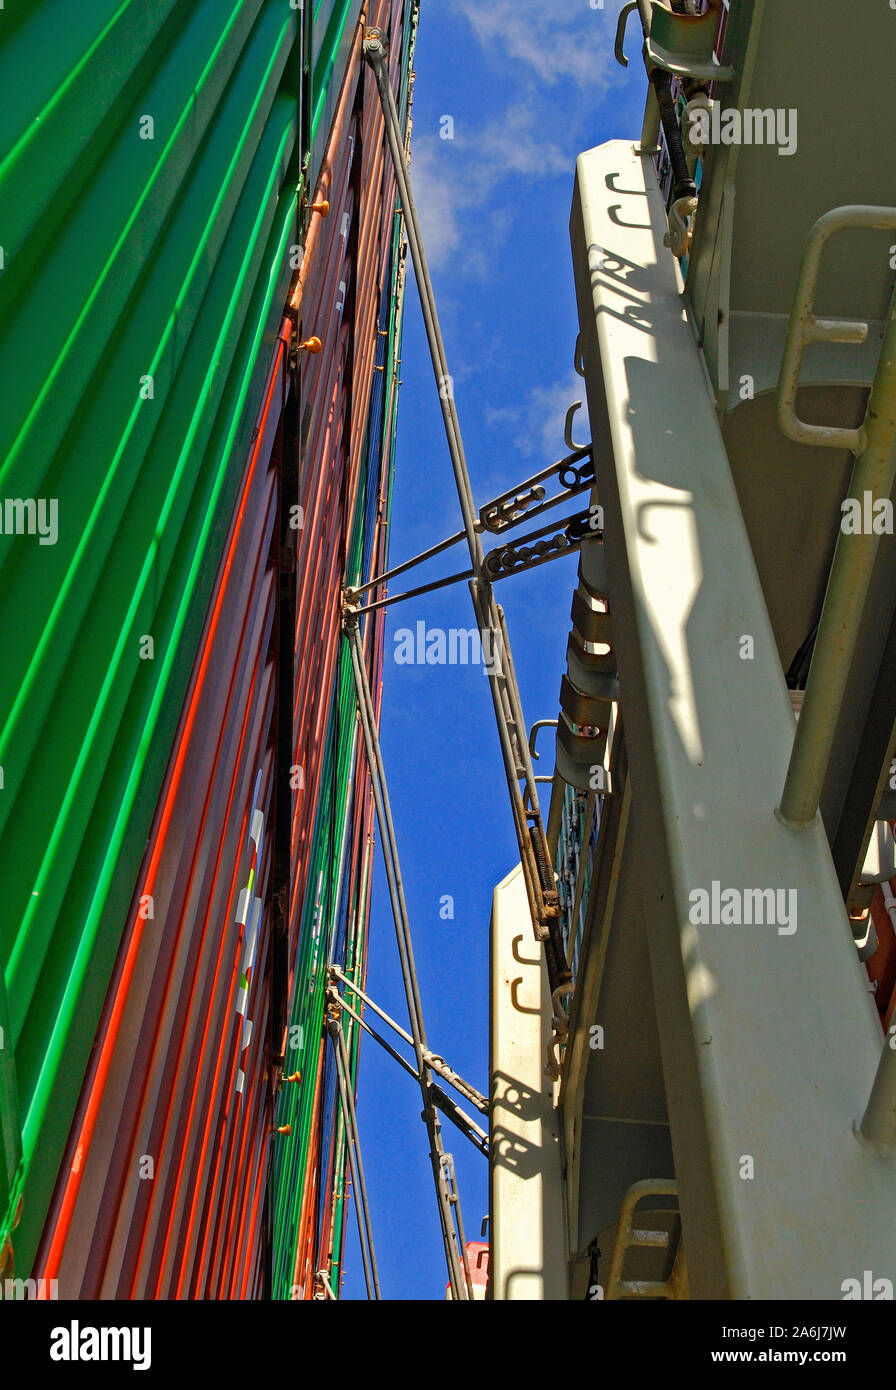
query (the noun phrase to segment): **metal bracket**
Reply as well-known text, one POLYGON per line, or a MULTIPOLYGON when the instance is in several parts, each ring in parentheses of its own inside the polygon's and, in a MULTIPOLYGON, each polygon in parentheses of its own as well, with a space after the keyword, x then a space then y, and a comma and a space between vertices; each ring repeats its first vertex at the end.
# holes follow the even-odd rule
POLYGON ((385 60, 388 50, 384 30, 375 26, 367 26, 365 30, 362 45, 362 53, 365 59, 373 65, 377 61, 385 60))
POLYGON ((867 338, 869 326, 866 322, 815 317, 814 300, 824 250, 831 237, 843 229, 858 228, 878 230, 896 230, 896 209, 866 205, 847 205, 832 210, 818 219, 810 231, 803 253, 778 384, 777 415, 779 426, 785 436, 797 442, 861 452, 866 443, 866 422, 856 429, 809 424, 796 415, 795 401, 803 355, 810 344, 817 342, 862 344, 867 338))
POLYGON ((557 719, 545 719, 534 722, 530 729, 529 740, 529 749, 533 760, 539 760, 540 756, 536 750, 535 744, 538 731, 542 728, 547 727, 556 728, 558 723, 557 719))
POLYGON ((581 407, 581 402, 575 402, 567 412, 564 439, 570 453, 482 506, 479 510, 479 530, 499 534, 560 504, 593 486, 594 470, 590 444, 578 445, 571 440, 571 425, 574 414, 581 407), (564 491, 544 501, 545 489, 541 484, 554 476, 558 477, 564 491))
POLYGON ((633 10, 640 10, 644 44, 643 54, 647 71, 658 68, 677 76, 689 77, 698 81, 730 82, 735 75, 732 66, 717 64, 712 57, 714 42, 722 0, 711 0, 708 9, 700 15, 674 13, 660 0, 630 0, 619 14, 614 51, 617 61, 624 67, 629 66, 623 48, 628 19, 633 10))
POLYGON ((436 1084, 432 1082, 429 1093, 433 1103, 475 1147, 484 1157, 489 1158, 489 1139, 487 1134, 466 1115, 457 1103, 436 1084))
MULTIPOLYGON (((554 719, 538 720, 531 726, 529 738, 529 749, 533 762, 539 760, 540 756, 536 750, 535 743, 538 730, 544 727, 548 727, 557 728, 558 721, 554 719)), ((535 783, 553 783, 553 775, 549 775, 535 776, 535 783)))
MULTIPOLYGON (((592 487, 594 476, 590 445, 571 447, 573 452, 481 506, 474 528, 477 535, 485 531, 499 535, 529 519, 533 518, 592 487), (545 501, 542 482, 557 475, 564 491, 545 501)), ((361 595, 412 569, 464 540, 466 532, 460 531, 430 547, 416 556, 375 576, 364 583, 345 590, 345 598, 354 605, 361 595)), ((367 605, 363 611, 393 603, 473 577, 473 570, 467 570, 367 605)), ((567 414, 566 438, 569 443, 570 421, 581 403, 576 403, 567 414)))
MULTIPOLYGON (((329 982, 327 1000, 336 999, 340 1010, 345 1010, 379 1041, 383 1042, 359 1017, 343 997, 338 994, 337 981, 341 981, 346 988, 363 1001, 408 1044, 413 1045, 413 1038, 379 1007, 369 995, 349 978, 335 963, 329 970, 329 982)), ((485 1096, 458 1074, 445 1060, 443 1056, 424 1047, 422 1053, 424 1064, 443 1078, 468 1100, 482 1113, 488 1114, 489 1104, 485 1096)), ((400 1063, 416 1075, 408 1063, 397 1054, 393 1054, 400 1063)))
POLYGON ((630 0, 623 7, 618 19, 614 50, 617 62, 624 68, 628 68, 628 60, 625 55, 623 46, 629 15, 638 8, 637 0, 630 0))
POLYGON ((571 435, 573 422, 575 415, 582 405, 580 400, 571 404, 566 414, 564 428, 564 441, 568 449, 573 453, 588 451, 590 454, 591 444, 585 445, 579 445, 574 442, 571 435))
POLYGON ((531 569, 579 548, 584 539, 601 535, 600 526, 595 524, 600 518, 600 510, 595 507, 570 516, 521 537, 510 543, 487 552, 484 558, 484 569, 490 580, 494 582, 509 575, 531 569))

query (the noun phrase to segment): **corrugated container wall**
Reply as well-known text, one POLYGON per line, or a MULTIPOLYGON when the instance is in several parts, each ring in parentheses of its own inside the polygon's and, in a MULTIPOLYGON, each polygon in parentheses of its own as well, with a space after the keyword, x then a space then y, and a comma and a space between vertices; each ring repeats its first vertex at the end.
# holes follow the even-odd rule
MULTIPOLYGON (((393 447, 401 285, 401 236, 371 80, 360 59, 359 3, 298 7, 285 0, 161 0, 152 6, 108 0, 72 7, 45 1, 0 12, 0 368, 8 384, 0 408, 0 855, 0 1136, 0 1274, 56 1278, 60 1297, 261 1297, 273 1291, 275 1261, 298 1263, 298 1230, 277 1181, 270 1183, 271 1143, 296 1146, 303 1187, 327 1202, 343 1160, 341 1141, 321 1176, 303 1129, 271 1136, 285 1111, 305 1106, 321 1133, 336 1133, 331 1082, 320 1070, 320 951, 345 961, 365 937, 371 808, 354 747, 340 625, 341 585, 384 561, 393 447), (323 343, 316 356, 299 344, 313 334, 323 343), (278 1101, 284 1059, 293 1080, 278 1101), (328 197, 330 218, 310 206, 328 197)), ((394 87, 406 106, 415 8, 382 0, 366 13, 390 33, 394 87)), ((368 622, 369 672, 378 675, 382 627, 368 622)))

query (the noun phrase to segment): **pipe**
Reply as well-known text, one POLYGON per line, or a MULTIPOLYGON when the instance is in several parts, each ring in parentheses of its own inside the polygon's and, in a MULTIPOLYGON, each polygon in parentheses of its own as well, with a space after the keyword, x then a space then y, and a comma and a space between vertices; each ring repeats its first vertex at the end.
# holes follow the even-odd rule
MULTIPOLYGON (((462 571, 403 592, 386 597, 364 605, 359 608, 360 612, 365 613, 375 611, 385 607, 389 607, 399 602, 447 587, 453 584, 472 577, 473 570, 462 571)), ((346 590, 346 598, 353 602, 353 595, 359 591, 346 590)))
POLYGON ((882 882, 880 886, 884 905, 896 935, 896 896, 892 880, 887 880, 885 886, 882 882))
MULTIPOLYGON (((443 1078, 470 1101, 483 1113, 488 1113, 489 1105, 485 1097, 467 1082, 446 1063, 443 1057, 425 1049, 423 1056, 428 1067, 443 1078)), ((352 982, 339 966, 335 965, 330 967, 332 976, 341 982, 365 1003, 407 1043, 413 1045, 413 1039, 358 986, 352 982)), ((362 1026, 367 1027, 357 1014, 353 1013, 344 998, 340 997, 340 1002, 362 1026)), ((394 1055, 408 1068, 406 1061, 396 1053, 394 1055)), ((411 1075, 415 1075, 411 1068, 411 1075)))
POLYGON ((896 1049, 891 1045, 896 1039, 888 1035, 884 1044, 867 1106, 861 1120, 857 1125, 855 1131, 860 1142, 882 1156, 891 1155, 896 1149, 896 1049))
POLYGON ((431 280, 419 230, 419 221, 407 173, 404 151, 400 139, 400 123, 388 76, 384 38, 378 29, 368 29, 363 47, 364 55, 373 70, 383 109, 386 132, 391 152, 405 220, 405 228, 415 270, 433 367, 439 384, 439 396, 470 554, 477 572, 481 566, 482 553, 476 530, 471 488, 450 381, 431 280))
POLYGON ((373 1244, 366 1187, 353 1097, 350 1082, 350 1069, 342 1030, 337 1020, 330 1019, 326 1028, 333 1044, 336 1056, 337 1076, 344 1121, 346 1126, 348 1151, 356 1193, 356 1206, 359 1234, 368 1298, 379 1300, 381 1296, 373 1244), (365 1248, 365 1234, 369 1255, 365 1248))
MULTIPOLYGON (((590 445, 586 448, 577 450, 557 463, 550 465, 508 492, 502 494, 480 508, 480 517, 475 524, 477 532, 488 530, 495 534, 500 535, 533 516, 561 503, 591 486, 591 479, 566 489, 563 493, 529 510, 517 520, 508 522, 497 531, 480 519, 505 503, 513 500, 515 495, 587 457, 591 451, 590 445)), ((428 548, 416 556, 388 570, 378 574, 364 583, 346 590, 346 598, 353 604, 361 594, 441 553, 465 539, 465 532, 462 530, 428 548)), ((471 570, 462 577, 473 575, 471 570)), ((423 590, 414 590, 415 594, 423 590)))
MULTIPOLYGON (((447 363, 438 317, 400 134, 399 119, 388 76, 384 36, 378 28, 367 29, 362 53, 374 72, 400 197, 448 444, 473 571, 470 590, 480 630, 502 640, 502 669, 490 662, 488 674, 530 910, 537 939, 543 940, 556 934, 556 891, 549 865, 532 764, 525 735, 525 725, 504 626, 487 576, 483 573, 484 558, 447 363), (527 812, 519 784, 522 779, 526 785, 527 812)), ((559 957, 552 946, 545 949, 552 991, 558 986, 559 957)))
MULTIPOLYGON (((836 545, 811 665, 778 815, 785 823, 801 829, 816 817, 850 672, 880 540, 876 534, 847 535, 841 530, 836 545)), ((862 501, 866 491, 876 498, 890 498, 896 476, 896 295, 894 291, 879 360, 847 496, 862 501)))
POLYGON ((385 867, 421 1090, 424 1103, 423 1117, 430 1139, 430 1153, 452 1296, 457 1300, 465 1297, 461 1259, 457 1247, 454 1226, 441 1179, 441 1127, 437 1119, 430 1095, 431 1077, 424 1058, 426 1040, 396 840, 378 735, 373 716, 373 705, 363 654, 358 616, 351 612, 346 616, 345 626, 350 648, 358 708, 360 713, 365 750, 382 844, 385 867))
MULTIPOLYGON (((465 533, 461 531, 436 544, 413 558, 377 575, 365 583, 346 590, 346 597, 353 604, 360 595, 422 563, 465 539, 465 533)), ((421 591, 415 589, 414 594, 421 591)))
POLYGON ((419 1081, 419 1077, 413 1066, 380 1034, 367 1023, 352 1007, 343 997, 337 994, 338 1006, 342 1009, 366 1032, 381 1045, 384 1050, 413 1078, 419 1081))

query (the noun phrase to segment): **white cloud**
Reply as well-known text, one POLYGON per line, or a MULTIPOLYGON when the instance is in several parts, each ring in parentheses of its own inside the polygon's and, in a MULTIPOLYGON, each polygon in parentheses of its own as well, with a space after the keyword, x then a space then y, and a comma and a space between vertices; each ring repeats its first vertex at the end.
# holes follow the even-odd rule
POLYGON ((420 219, 428 261, 434 271, 450 264, 455 272, 484 276, 491 268, 491 254, 502 245, 514 227, 511 209, 494 201, 495 190, 502 181, 516 177, 534 181, 552 175, 570 173, 572 162, 557 142, 540 137, 535 130, 536 115, 533 107, 522 101, 512 105, 478 132, 461 131, 453 141, 444 141, 435 136, 416 134, 412 143, 411 182, 420 219), (475 209, 475 219, 469 215, 475 209))
POLYGON ((583 402, 573 419, 572 438, 576 444, 588 443, 590 435, 584 380, 571 371, 567 379, 549 387, 536 386, 530 393, 527 404, 530 426, 528 437, 532 439, 535 451, 544 453, 548 457, 560 458, 567 452, 564 440, 564 425, 567 412, 572 403, 577 400, 583 402))
POLYGON ((419 217, 427 259, 432 269, 438 269, 447 264, 463 243, 458 214, 460 206, 459 191, 443 163, 440 171, 437 148, 432 140, 418 138, 413 141, 410 174, 412 190, 419 217))
POLYGON ((487 426, 512 434, 515 446, 527 457, 538 457, 546 465, 561 458, 567 451, 564 441, 565 414, 574 401, 581 400, 583 405, 573 418, 572 437, 576 445, 589 442, 590 432, 583 380, 571 371, 568 377, 549 386, 535 386, 516 407, 486 408, 485 421, 487 426))
POLYGON ((560 176, 572 180, 581 124, 592 119, 599 98, 624 75, 613 59, 614 12, 592 8, 588 0, 506 0, 453 0, 454 12, 468 21, 475 37, 499 75, 494 88, 493 115, 476 130, 466 118, 457 118, 452 139, 440 139, 435 133, 413 132, 411 175, 429 259, 434 272, 450 265, 452 273, 482 278, 495 271, 495 256, 512 235, 516 216, 532 216, 521 199, 511 205, 496 194, 503 181, 514 180, 533 183, 560 176), (568 95, 558 90, 561 82, 571 89, 568 95))
POLYGON ((533 103, 521 101, 507 107, 500 119, 493 121, 476 137, 475 146, 480 159, 478 170, 478 180, 489 188, 500 178, 513 174, 532 176, 569 173, 570 159, 557 142, 542 138, 534 130, 537 118, 533 103))
POLYGON ((510 58, 531 68, 541 81, 549 85, 571 81, 584 89, 615 79, 612 41, 617 15, 607 0, 605 8, 592 8, 588 0, 527 0, 456 0, 458 10, 468 20, 479 43, 486 49, 501 48, 510 58))

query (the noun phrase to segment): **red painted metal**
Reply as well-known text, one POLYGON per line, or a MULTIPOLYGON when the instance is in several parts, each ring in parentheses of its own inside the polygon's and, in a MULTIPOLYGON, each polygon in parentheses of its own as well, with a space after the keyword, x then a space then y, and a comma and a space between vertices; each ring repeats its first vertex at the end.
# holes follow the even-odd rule
MULTIPOLYGON (((348 539, 362 473, 382 288, 392 252, 394 185, 375 86, 361 60, 359 23, 314 200, 329 200, 329 218, 311 214, 302 261, 279 332, 220 568, 142 868, 34 1271, 36 1278, 57 1279, 62 1298, 244 1298, 261 1296, 265 1288, 263 1220, 278 1072, 270 1056, 273 837, 275 812, 281 451, 297 458, 303 525, 297 539, 293 660, 293 763, 303 768, 290 823, 292 889, 286 913, 291 991, 308 883, 309 861, 338 653, 348 539), (252 858, 253 811, 264 817, 264 836, 250 896, 262 901, 256 951, 242 1013, 237 1008, 249 926, 236 921, 252 858), (315 335, 323 345, 319 354, 300 351, 296 377, 290 367, 290 345, 315 335), (291 390, 296 410, 285 413, 291 390)), ((296 1252, 294 1284, 312 1298, 321 1240, 316 1209, 324 1191, 326 1241, 332 1236, 332 1156, 321 1174, 323 1041, 316 1073, 313 1127, 296 1252)), ((358 757, 346 870, 352 895, 369 879, 373 801, 358 757)), ((398 33, 403 22, 404 0, 376 0, 365 19, 398 33)), ((376 699, 380 698, 382 619, 367 626, 376 699)), ((387 547, 385 498, 381 495, 373 564, 384 566, 387 547)), ((398 86, 400 45, 393 46, 393 78, 398 86)), ((390 380, 385 405, 391 419, 395 382, 390 380)))
MULTIPOLYGON (((271 456, 285 396, 285 369, 292 323, 283 321, 201 648, 152 832, 146 866, 137 891, 70 1141, 70 1156, 55 1197, 37 1264, 67 1297, 164 1297, 173 1294, 161 1272, 175 1254, 183 1267, 189 1264, 192 1227, 213 1149, 233 1141, 239 1121, 230 1102, 236 1031, 231 1018, 240 944, 233 917, 245 847, 252 773, 269 741, 273 699, 266 655, 274 609, 275 579, 269 558, 276 516, 276 460, 271 456), (140 1153, 154 1159, 172 1153, 172 1162, 151 1179, 134 1176, 140 1153), (192 1204, 184 1238, 174 1239, 174 1220, 186 1203, 192 1204), (217 1090, 226 1097, 223 1113, 212 1104, 217 1090), (196 1156, 187 1178, 184 1145, 196 1156)), ((241 1129, 261 1131, 266 1146, 267 1129, 254 1114, 244 1114, 241 1129)), ((270 766, 263 781, 266 806, 270 801, 270 766)), ((256 1182, 264 1183, 264 1164, 258 1162, 256 1182)))

